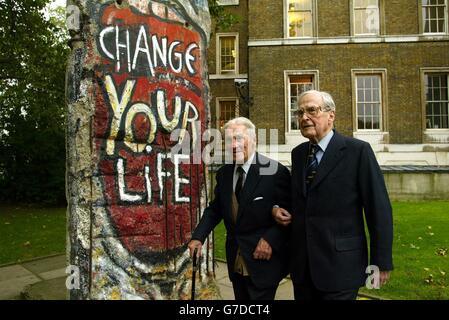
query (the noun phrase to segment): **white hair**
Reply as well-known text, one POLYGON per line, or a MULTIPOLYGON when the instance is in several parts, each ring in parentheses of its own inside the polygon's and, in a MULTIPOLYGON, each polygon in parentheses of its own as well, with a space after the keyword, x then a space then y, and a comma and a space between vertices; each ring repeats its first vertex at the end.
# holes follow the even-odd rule
POLYGON ((223 128, 225 131, 229 126, 234 125, 242 125, 246 127, 246 129, 247 129, 251 131, 255 131, 256 127, 255 126, 248 118, 244 117, 237 117, 226 122, 223 128))
POLYGON ((335 103, 332 97, 329 93, 322 91, 313 90, 309 90, 304 92, 299 95, 298 100, 298 104, 302 99, 305 95, 312 94, 322 97, 323 105, 322 107, 327 111, 336 111, 336 108, 335 103))
POLYGON ((251 139, 252 140, 256 141, 256 127, 248 118, 244 117, 237 117, 226 122, 223 127, 223 131, 226 132, 226 131, 230 126, 235 125, 243 125, 246 129, 246 131, 248 135, 251 139))

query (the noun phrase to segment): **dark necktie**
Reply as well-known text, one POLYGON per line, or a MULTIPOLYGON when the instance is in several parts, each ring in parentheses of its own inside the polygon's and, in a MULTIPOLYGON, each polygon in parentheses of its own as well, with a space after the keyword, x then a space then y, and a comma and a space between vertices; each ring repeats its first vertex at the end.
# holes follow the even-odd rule
POLYGON ((310 188, 318 167, 318 161, 316 155, 316 154, 320 148, 318 145, 314 144, 310 144, 309 154, 308 154, 306 170, 306 184, 307 190, 310 188))
POLYGON ((243 186, 244 171, 242 167, 240 166, 238 166, 237 169, 238 179, 235 188, 235 194, 238 201, 239 201, 239 198, 241 190, 243 186))

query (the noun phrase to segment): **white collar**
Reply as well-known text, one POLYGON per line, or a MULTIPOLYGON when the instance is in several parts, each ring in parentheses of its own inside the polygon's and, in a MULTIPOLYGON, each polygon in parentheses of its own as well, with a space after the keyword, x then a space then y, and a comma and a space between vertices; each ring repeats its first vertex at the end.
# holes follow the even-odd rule
MULTIPOLYGON (((251 165, 252 164, 256 154, 256 152, 254 152, 242 166, 241 164, 241 166, 245 172, 245 174, 248 174, 249 169, 251 165)), ((235 165, 234 168, 234 172, 236 172, 236 169, 238 165, 235 165)))
POLYGON ((320 140, 318 144, 322 151, 325 152, 325 151, 329 144, 332 137, 333 137, 334 133, 334 132, 332 129, 325 137, 320 140))

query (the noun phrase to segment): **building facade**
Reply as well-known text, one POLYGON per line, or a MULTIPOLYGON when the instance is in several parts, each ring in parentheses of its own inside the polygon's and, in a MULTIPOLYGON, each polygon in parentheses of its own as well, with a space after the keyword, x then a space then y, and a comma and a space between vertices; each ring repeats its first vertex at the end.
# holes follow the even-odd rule
POLYGON ((247 1, 231 0, 223 0, 219 2, 224 6, 226 10, 238 18, 238 22, 233 25, 229 30, 224 31, 217 29, 213 22, 210 45, 208 51, 208 58, 209 80, 211 95, 211 126, 215 128, 221 128, 226 121, 238 116, 242 116, 249 117, 249 110, 244 97, 248 97, 248 10, 247 1))
POLYGON ((278 130, 277 140, 278 156, 282 162, 289 164, 291 149, 305 139, 301 136, 295 114, 298 95, 304 90, 315 89, 329 92, 334 98, 337 108, 335 125, 338 132, 370 142, 381 165, 449 165, 449 21, 448 0, 230 0, 221 2, 242 19, 228 34, 235 38, 234 69, 226 67, 226 35, 216 34, 209 51, 209 65, 212 99, 211 103, 218 124, 227 116, 247 115, 259 128, 278 130), (233 113, 222 110, 231 110, 231 97, 235 103, 233 113), (246 84, 248 91, 240 90, 246 84))

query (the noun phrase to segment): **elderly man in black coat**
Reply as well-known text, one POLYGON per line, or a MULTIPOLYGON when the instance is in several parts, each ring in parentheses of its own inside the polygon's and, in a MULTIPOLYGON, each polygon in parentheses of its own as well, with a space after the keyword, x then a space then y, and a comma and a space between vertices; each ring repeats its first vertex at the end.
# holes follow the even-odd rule
POLYGON ((393 268, 392 259, 392 242, 393 236, 392 211, 383 176, 370 145, 363 141, 343 136, 333 129, 335 114, 335 103, 328 93, 316 91, 308 91, 300 95, 298 114, 301 132, 310 141, 301 144, 292 150, 292 208, 291 213, 284 208, 273 207, 273 215, 279 224, 290 227, 290 273, 293 281, 295 300, 317 300, 356 299, 359 287, 364 286, 367 276, 368 258, 367 241, 364 223, 365 216, 370 238, 369 262, 373 270, 380 271, 373 274, 381 285, 386 283, 393 268))
POLYGON ((225 139, 232 139, 233 164, 226 164, 219 169, 216 176, 215 198, 205 210, 196 228, 188 245, 192 256, 196 247, 200 253, 202 245, 209 234, 219 222, 223 220, 227 231, 226 238, 226 255, 229 276, 232 282, 236 300, 273 300, 279 283, 286 274, 288 266, 287 259, 287 233, 284 228, 276 223, 271 213, 273 205, 290 206, 290 173, 283 165, 256 152, 256 144, 255 127, 250 120, 241 117, 229 121, 224 127, 225 131, 225 139))

